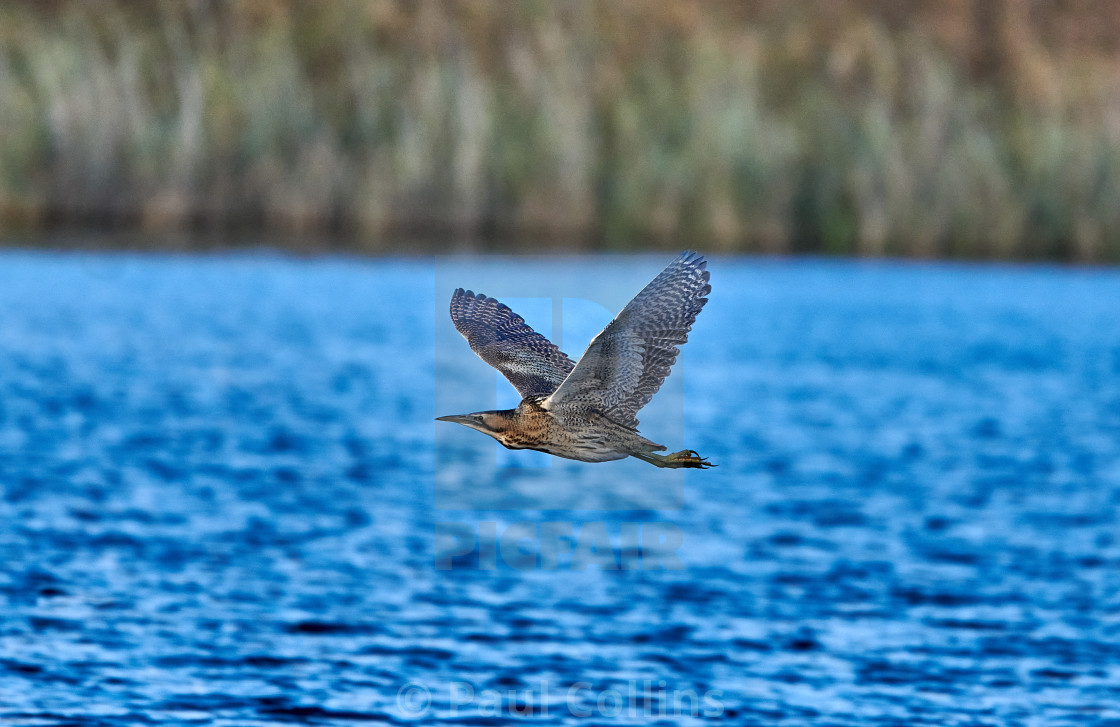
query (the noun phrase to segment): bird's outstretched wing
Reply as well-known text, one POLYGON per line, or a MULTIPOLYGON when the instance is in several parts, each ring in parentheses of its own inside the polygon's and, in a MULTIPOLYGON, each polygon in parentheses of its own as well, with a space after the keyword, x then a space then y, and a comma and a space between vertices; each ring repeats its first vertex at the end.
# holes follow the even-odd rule
POLYGON ((553 392, 575 366, 571 359, 546 338, 529 327, 521 317, 495 299, 460 288, 454 292, 450 305, 450 314, 455 326, 479 357, 502 373, 524 398, 532 395, 545 396, 553 392))
POLYGON ((541 404, 545 409, 558 410, 571 406, 580 409, 593 406, 618 424, 634 428, 639 424, 635 414, 647 404, 663 383, 679 353, 678 346, 686 342, 688 333, 711 291, 706 261, 697 253, 686 251, 667 267, 630 302, 606 328, 595 337, 576 366, 551 396, 541 404))

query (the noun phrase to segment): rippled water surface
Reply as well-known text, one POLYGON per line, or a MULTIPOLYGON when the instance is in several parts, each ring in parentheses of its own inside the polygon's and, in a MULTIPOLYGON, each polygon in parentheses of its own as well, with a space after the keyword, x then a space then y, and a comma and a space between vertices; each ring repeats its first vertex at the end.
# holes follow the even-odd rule
POLYGON ((671 257, 374 261, 62 255, 0 254, 0 722, 11 725, 377 723, 687 724, 706 720, 758 725, 1081 725, 1120 724, 1120 275, 1111 270, 712 259, 713 294, 667 387, 643 420, 643 431, 674 449, 693 447, 721 466, 706 472, 662 472, 637 461, 588 465, 503 452, 477 432, 431 421, 435 415, 489 408, 504 392, 451 328, 444 306, 454 285, 524 298, 530 322, 564 332, 564 348, 575 357, 607 315, 579 301, 591 285, 607 307, 637 291, 671 257))

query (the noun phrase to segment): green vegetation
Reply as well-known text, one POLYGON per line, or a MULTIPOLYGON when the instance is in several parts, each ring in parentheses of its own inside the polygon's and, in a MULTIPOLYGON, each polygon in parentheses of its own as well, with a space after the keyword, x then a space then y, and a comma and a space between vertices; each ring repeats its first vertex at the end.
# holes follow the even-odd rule
POLYGON ((1112 3, 1030 3, 1020 0, 785 2, 470 0, 77 2, 35 0, 0 4, 0 232, 77 227, 161 233, 277 234, 293 239, 336 235, 361 249, 384 250, 403 235, 446 240, 502 240, 516 248, 690 246, 719 250, 1116 261, 1120 251, 1120 7, 1112 3))

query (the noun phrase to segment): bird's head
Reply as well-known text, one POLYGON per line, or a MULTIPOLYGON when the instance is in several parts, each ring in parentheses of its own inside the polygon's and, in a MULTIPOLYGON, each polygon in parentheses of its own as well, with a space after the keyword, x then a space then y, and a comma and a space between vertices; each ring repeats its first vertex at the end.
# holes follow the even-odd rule
POLYGON ((486 411, 462 415, 453 415, 437 417, 437 421, 446 421, 460 424, 488 435, 502 442, 502 435, 510 427, 512 411, 486 411))

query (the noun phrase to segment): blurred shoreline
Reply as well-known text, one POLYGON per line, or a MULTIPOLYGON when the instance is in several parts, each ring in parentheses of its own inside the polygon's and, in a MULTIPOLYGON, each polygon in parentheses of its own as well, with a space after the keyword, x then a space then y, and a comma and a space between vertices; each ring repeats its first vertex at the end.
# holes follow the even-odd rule
POLYGON ((422 251, 526 252, 703 248, 715 252, 1118 262, 1120 254, 1120 5, 1096 0, 1062 4, 990 0, 812 2, 449 2, 226 2, 12 2, 0 7, 0 245, 82 237, 116 249, 221 249, 243 239, 297 252, 401 253, 400 240, 423 241, 422 251))

